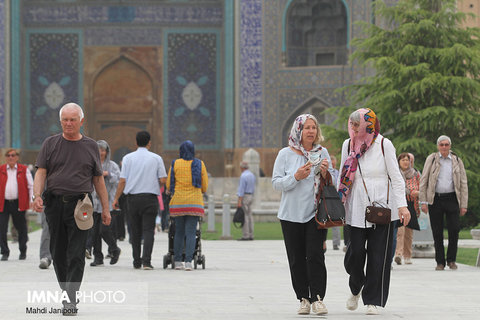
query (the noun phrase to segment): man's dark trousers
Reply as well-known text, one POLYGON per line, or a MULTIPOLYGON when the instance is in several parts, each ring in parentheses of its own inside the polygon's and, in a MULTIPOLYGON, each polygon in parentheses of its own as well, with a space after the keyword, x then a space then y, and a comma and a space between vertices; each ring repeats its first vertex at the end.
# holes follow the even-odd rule
POLYGON ((459 216, 460 210, 456 195, 453 192, 449 194, 444 194, 441 196, 435 195, 433 204, 428 206, 429 208, 429 216, 434 240, 435 252, 435 259, 437 264, 446 265, 443 240, 444 220, 446 218, 448 233, 448 245, 446 261, 448 263, 456 261, 456 257, 460 227, 460 220, 459 216))
POLYGON ((127 214, 129 223, 131 228, 132 251, 134 267, 139 267, 142 265, 151 265, 151 254, 153 249, 154 237, 155 221, 158 211, 159 205, 157 195, 144 193, 142 194, 129 194, 127 198, 128 204, 127 214), (142 234, 144 239, 143 250, 143 255, 140 257, 142 234))
POLYGON ((26 254, 27 252, 28 231, 27 227, 27 223, 25 215, 25 211, 18 211, 18 200, 5 200, 5 203, 3 207, 3 212, 0 212, 0 240, 1 254, 9 255, 10 251, 7 244, 8 219, 11 214, 13 224, 17 230, 18 234, 18 244, 21 254, 26 254))
POLYGON ((51 195, 46 200, 45 212, 51 236, 50 249, 57 278, 60 285, 61 289, 67 292, 71 303, 76 303, 76 293, 79 289, 83 278, 85 263, 85 249, 88 230, 80 230, 77 226, 73 215, 77 200, 83 195, 79 195, 77 198, 70 196, 68 198, 60 196, 51 195))
POLYGON ((94 220, 93 233, 93 253, 95 258, 95 262, 103 262, 104 257, 102 251, 102 238, 107 243, 108 247, 108 252, 112 254, 120 249, 117 246, 116 240, 113 234, 111 226, 107 226, 103 224, 101 217, 101 212, 94 212, 93 215, 94 220))
POLYGON ((5 200, 4 207, 4 211, 0 213, 0 242, 1 254, 9 256, 9 250, 7 242, 7 235, 8 229, 9 217, 11 214, 13 224, 17 230, 18 234, 19 249, 21 254, 26 254, 27 247, 26 244, 28 240, 28 232, 26 220, 25 211, 18 211, 18 200, 5 200))

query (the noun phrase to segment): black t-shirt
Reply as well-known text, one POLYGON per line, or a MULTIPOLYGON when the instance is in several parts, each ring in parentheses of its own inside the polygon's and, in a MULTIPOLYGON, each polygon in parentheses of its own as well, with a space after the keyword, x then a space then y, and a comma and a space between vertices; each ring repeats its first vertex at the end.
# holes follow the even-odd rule
POLYGON ((48 190, 58 195, 67 195, 91 192, 93 191, 93 176, 102 176, 102 169, 98 146, 94 140, 85 136, 77 141, 67 140, 60 134, 46 138, 37 157, 36 168, 45 168, 47 171, 47 182, 48 190))

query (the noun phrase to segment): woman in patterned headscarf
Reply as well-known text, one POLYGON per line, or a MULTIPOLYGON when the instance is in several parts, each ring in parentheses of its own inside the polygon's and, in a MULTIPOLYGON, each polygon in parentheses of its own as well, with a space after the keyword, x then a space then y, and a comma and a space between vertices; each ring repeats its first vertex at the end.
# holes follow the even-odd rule
POLYGON ((289 146, 282 149, 278 154, 274 164, 272 181, 274 189, 283 191, 278 214, 281 224, 289 263, 292 282, 295 293, 300 302, 299 314, 309 314, 311 309, 314 314, 324 314, 328 312, 323 302, 326 290, 326 279, 327 275, 323 247, 323 243, 326 238, 327 229, 318 230, 314 219, 316 183, 318 184, 320 174, 326 178, 329 170, 333 170, 328 151, 319 144, 323 139, 317 120, 312 114, 302 114, 295 119, 289 138, 289 146))
POLYGON ((350 240, 344 262, 346 270, 350 276, 349 281, 351 295, 347 301, 347 309, 356 310, 361 293, 364 304, 367 306, 367 314, 378 314, 377 306, 385 306, 388 297, 392 246, 393 222, 399 218, 407 225, 410 217, 405 198, 405 184, 399 169, 393 144, 379 133, 380 124, 373 110, 361 108, 349 115, 348 128, 350 138, 343 143, 339 182, 339 193, 345 205, 346 213, 346 222, 350 227, 350 240), (365 220, 365 210, 372 202, 376 202, 391 209, 391 223, 387 225, 375 225, 365 220), (367 264, 364 275, 365 260, 367 264))

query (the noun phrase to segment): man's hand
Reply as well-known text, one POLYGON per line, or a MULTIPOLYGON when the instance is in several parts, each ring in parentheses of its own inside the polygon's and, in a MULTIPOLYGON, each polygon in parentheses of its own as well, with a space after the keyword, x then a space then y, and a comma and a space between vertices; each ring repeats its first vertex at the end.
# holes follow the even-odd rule
POLYGON ((43 203, 43 199, 40 197, 36 197, 33 203, 33 207, 34 211, 38 212, 42 212, 44 209, 43 203))
POLYGON ((464 216, 466 214, 467 210, 467 208, 460 208, 460 216, 464 216))
POLYGON ((102 220, 102 223, 107 226, 110 225, 111 221, 111 216, 109 210, 103 209, 102 212, 101 216, 102 220))
POLYGON ((113 209, 118 209, 116 210, 120 209, 118 201, 118 199, 114 199, 113 203, 112 204, 113 209))

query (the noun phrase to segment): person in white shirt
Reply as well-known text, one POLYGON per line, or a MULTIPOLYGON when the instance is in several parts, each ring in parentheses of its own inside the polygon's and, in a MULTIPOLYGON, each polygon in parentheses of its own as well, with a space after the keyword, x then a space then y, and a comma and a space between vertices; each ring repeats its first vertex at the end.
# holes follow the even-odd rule
POLYGON ((293 288, 300 303, 298 314, 309 314, 311 310, 316 314, 324 314, 329 313, 323 301, 326 291, 327 274, 324 253, 322 245, 326 238, 327 229, 318 229, 315 219, 315 198, 321 174, 325 178, 328 170, 332 170, 330 158, 327 149, 322 147, 320 143, 323 139, 317 119, 313 115, 304 114, 297 117, 293 125, 289 138, 289 146, 280 150, 275 161, 272 178, 273 188, 282 192, 282 194, 278 216, 280 220, 286 248, 293 288))
POLYGON ((436 270, 444 270, 446 261, 450 269, 455 270, 458 268, 455 262, 457 253, 458 237, 460 229, 460 224, 459 217, 465 215, 467 211, 468 201, 468 189, 466 172, 462 160, 454 153, 450 151, 451 147, 451 140, 448 136, 442 135, 437 140, 437 146, 438 152, 433 153, 427 157, 420 182, 420 188, 419 199, 421 204, 421 208, 424 213, 429 212, 430 222, 433 234, 435 250, 436 270), (443 239, 444 219, 446 219, 448 231, 448 246, 447 253, 445 258, 443 239))
POLYGON ((405 193, 405 184, 399 169, 393 144, 379 133, 380 125, 375 113, 370 109, 361 109, 357 110, 350 115, 348 122, 348 130, 350 138, 343 142, 339 182, 339 191, 346 210, 346 222, 350 227, 350 240, 345 257, 344 265, 349 276, 349 285, 351 293, 346 305, 348 310, 355 310, 358 306, 358 301, 361 294, 364 305, 367 305, 367 314, 378 314, 377 306, 385 307, 388 296, 390 277, 390 264, 392 249, 393 223, 400 218, 405 225, 409 222, 410 214, 407 208, 405 193), (391 223, 385 225, 373 224, 365 220, 365 208, 374 202, 379 203, 391 209, 391 223), (364 271, 366 261, 366 274, 364 271))

